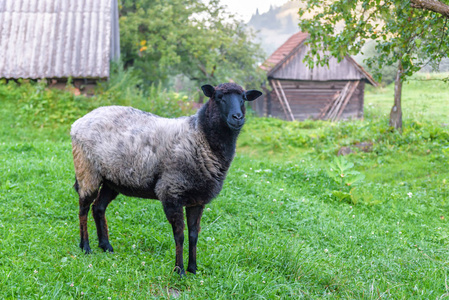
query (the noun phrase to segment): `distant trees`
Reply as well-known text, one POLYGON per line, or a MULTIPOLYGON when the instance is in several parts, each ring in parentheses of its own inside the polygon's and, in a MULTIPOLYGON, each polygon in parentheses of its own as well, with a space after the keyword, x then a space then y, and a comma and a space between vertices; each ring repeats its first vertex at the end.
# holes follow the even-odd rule
POLYGON ((181 74, 192 80, 202 83, 216 84, 220 82, 233 80, 242 84, 249 84, 259 81, 262 75, 258 74, 257 63, 263 60, 263 53, 258 44, 253 42, 254 36, 246 27, 231 15, 225 13, 224 7, 220 5, 218 0, 211 0, 206 4, 200 0, 121 0, 119 5, 120 15, 120 27, 122 59, 126 67, 132 66, 139 71, 143 79, 148 83, 167 80, 171 76, 181 74))
MULTIPOLYGON (((345 55, 359 53, 366 41, 371 39, 376 41, 376 55, 366 60, 368 66, 380 70, 386 66, 396 65, 395 88, 394 104, 390 113, 390 125, 397 129, 402 129, 401 93, 403 80, 431 62, 437 64, 449 54, 448 17, 444 13, 449 10, 449 0, 438 1, 434 0, 356 0, 352 1, 342 0, 329 1, 325 0, 307 0, 307 6, 299 10, 300 20, 299 25, 302 30, 310 33, 309 42, 313 48, 312 57, 307 58, 310 64, 325 64, 330 56, 319 57, 317 50, 319 48, 328 51, 329 55, 342 59, 345 55), (312 16, 307 18, 306 14, 312 16)), ((373 74, 379 78, 380 72, 373 74)))

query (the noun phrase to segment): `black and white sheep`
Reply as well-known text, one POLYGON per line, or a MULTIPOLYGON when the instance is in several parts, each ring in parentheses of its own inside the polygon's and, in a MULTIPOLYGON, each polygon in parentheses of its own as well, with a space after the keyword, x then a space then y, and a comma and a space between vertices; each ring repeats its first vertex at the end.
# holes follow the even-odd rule
POLYGON ((75 188, 79 195, 80 246, 86 253, 91 252, 88 238, 87 217, 91 203, 100 247, 105 251, 114 251, 109 240, 105 211, 108 205, 120 193, 130 196, 160 200, 167 218, 173 229, 176 246, 176 270, 181 276, 185 275, 183 263, 184 220, 183 209, 185 206, 189 236, 189 259, 187 271, 195 274, 197 269, 196 258, 196 248, 202 213, 205 205, 218 195, 235 153, 237 137, 245 121, 245 101, 253 101, 263 93, 256 90, 244 91, 238 84, 226 83, 214 87, 210 85, 201 86, 204 93, 209 99, 194 116, 172 119, 164 118, 129 107, 112 106, 98 108, 76 121, 71 128, 72 146, 76 177, 75 188))

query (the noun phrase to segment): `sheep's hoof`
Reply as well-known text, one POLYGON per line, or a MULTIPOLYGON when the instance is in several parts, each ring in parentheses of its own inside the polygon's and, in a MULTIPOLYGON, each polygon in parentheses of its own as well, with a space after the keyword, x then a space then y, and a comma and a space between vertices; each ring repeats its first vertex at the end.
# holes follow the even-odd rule
POLYGON ((99 247, 102 248, 104 252, 109 252, 113 253, 114 251, 113 252, 113 247, 108 243, 106 244, 99 244, 99 247))
POLYGON ((196 270, 198 269, 194 268, 190 268, 190 266, 187 270, 187 272, 188 272, 192 274, 196 275, 196 270))
POLYGON ((88 242, 86 243, 80 243, 80 245, 79 245, 81 249, 82 249, 85 254, 89 254, 93 252, 92 251, 88 242))

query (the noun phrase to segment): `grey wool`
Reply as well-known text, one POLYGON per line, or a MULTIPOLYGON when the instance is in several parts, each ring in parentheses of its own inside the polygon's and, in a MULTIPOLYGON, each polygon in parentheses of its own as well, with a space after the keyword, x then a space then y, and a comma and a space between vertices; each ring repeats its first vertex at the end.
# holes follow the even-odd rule
POLYGON ((76 177, 78 181, 79 191, 84 195, 94 192, 105 179, 118 187, 124 187, 136 191, 154 190, 154 194, 148 195, 144 198, 154 198, 160 200, 170 198, 178 198, 179 193, 192 188, 191 176, 201 177, 205 180, 224 180, 226 170, 220 170, 220 160, 211 150, 202 131, 198 129, 197 117, 187 117, 175 119, 162 118, 130 107, 110 106, 96 109, 74 123, 71 132, 73 148, 73 152, 82 152, 85 161, 80 162, 85 168, 76 168, 76 177))

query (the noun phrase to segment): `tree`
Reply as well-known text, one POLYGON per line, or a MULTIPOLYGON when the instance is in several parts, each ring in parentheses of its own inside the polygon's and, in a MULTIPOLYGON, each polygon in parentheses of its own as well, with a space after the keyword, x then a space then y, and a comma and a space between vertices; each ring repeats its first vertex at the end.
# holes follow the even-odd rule
MULTIPOLYGON (((444 9, 449 0, 440 1, 432 0, 337 0, 333 1, 325 0, 308 0, 306 6, 299 10, 300 20, 299 25, 301 30, 309 32, 310 36, 308 41, 312 46, 312 53, 306 58, 309 65, 318 64, 323 65, 327 63, 330 55, 342 60, 346 54, 354 55, 360 52, 366 41, 375 39, 377 55, 366 60, 367 65, 381 70, 385 66, 396 65, 397 69, 395 80, 395 87, 394 104, 390 113, 390 126, 400 130, 402 126, 402 115, 401 100, 402 84, 405 79, 431 62, 438 64, 442 58, 447 57, 449 49, 448 26, 448 18, 444 9), (317 49, 325 50, 327 54, 323 56, 317 49), (306 15, 312 16, 306 19, 306 15)), ((374 72, 375 77, 379 80, 380 72, 374 72)))
POLYGON ((132 66, 140 71, 141 75, 148 84, 157 81, 164 81, 171 76, 182 74, 189 78, 201 84, 208 83, 212 84, 232 80, 237 81, 243 85, 252 83, 262 78, 257 69, 257 63, 263 59, 263 53, 259 45, 253 43, 254 35, 241 23, 231 15, 227 14, 224 7, 220 5, 218 0, 212 0, 206 3, 200 0, 122 0, 120 6, 120 19, 122 58, 126 66, 132 66))

